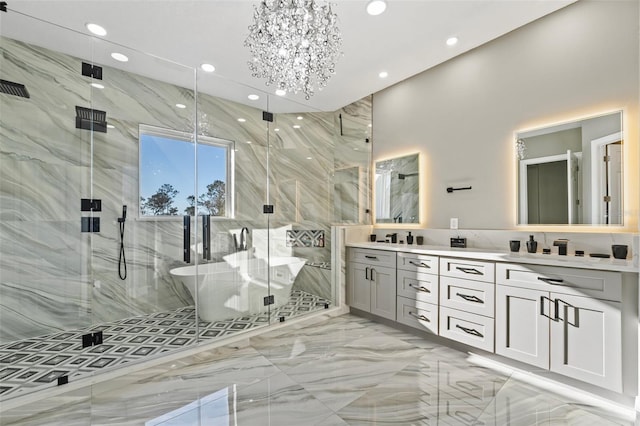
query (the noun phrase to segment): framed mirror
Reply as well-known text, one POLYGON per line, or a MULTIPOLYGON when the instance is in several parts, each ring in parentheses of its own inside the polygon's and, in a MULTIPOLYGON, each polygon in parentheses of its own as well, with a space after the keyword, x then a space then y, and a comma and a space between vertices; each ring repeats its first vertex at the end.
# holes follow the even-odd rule
POLYGON ((600 225, 623 225, 623 138, 622 111, 614 112, 547 127, 518 132, 516 138, 518 180, 517 191, 519 225, 577 225, 581 224, 600 225))
POLYGON ((376 162, 375 167, 375 220, 376 224, 385 223, 419 223, 420 219, 419 210, 419 187, 420 183, 419 160, 419 154, 415 154, 376 162))

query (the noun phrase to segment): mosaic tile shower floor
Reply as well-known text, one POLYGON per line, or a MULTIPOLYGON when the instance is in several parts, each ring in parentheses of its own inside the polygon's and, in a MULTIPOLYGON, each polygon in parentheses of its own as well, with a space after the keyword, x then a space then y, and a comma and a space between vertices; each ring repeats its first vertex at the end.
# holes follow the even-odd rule
POLYGON ((271 312, 222 321, 210 322, 199 321, 199 338, 196 334, 195 321, 195 308, 191 306, 168 312, 161 312, 93 326, 87 329, 64 332, 0 345, 0 398, 4 399, 23 394, 41 386, 54 386, 60 376, 68 376, 70 381, 93 373, 103 368, 120 365, 194 344, 198 340, 207 340, 224 337, 279 321, 281 317, 286 319, 324 308, 330 301, 302 291, 293 291, 287 304, 271 312), (82 335, 102 330, 104 344, 82 348, 82 335))

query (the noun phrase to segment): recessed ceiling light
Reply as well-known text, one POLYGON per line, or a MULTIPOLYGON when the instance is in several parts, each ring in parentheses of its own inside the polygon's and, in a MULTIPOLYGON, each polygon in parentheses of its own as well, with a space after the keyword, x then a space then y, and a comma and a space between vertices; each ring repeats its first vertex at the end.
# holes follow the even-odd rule
POLYGON ((386 5, 386 1, 382 0, 370 0, 366 7, 367 13, 373 16, 379 15, 383 13, 386 9, 387 3, 386 5))
POLYGON ((106 29, 99 25, 92 23, 88 23, 85 25, 88 30, 95 35, 101 36, 105 36, 107 33, 106 29))
POLYGON ((312 160, 312 157, 306 157, 307 160, 312 160))
POLYGON ((448 46, 452 46, 458 43, 458 38, 456 37, 451 37, 447 39, 446 43, 448 46))
POLYGON ((246 119, 242 118, 238 118, 237 121, 242 123, 246 122, 246 119))
POLYGON ((247 144, 252 144, 252 141, 246 141, 247 144))
POLYGON ((279 96, 284 96, 286 95, 286 91, 282 89, 277 89, 275 92, 276 95, 279 96))
POLYGON ((178 103, 178 104, 175 105, 177 108, 184 109, 187 107, 183 104, 178 103))
POLYGON ((207 63, 203 63, 202 65, 201 63, 201 69, 206 72, 208 72, 210 73, 215 71, 215 67, 212 65, 207 63))
POLYGON ((279 128, 275 128, 274 130, 275 132, 279 132, 281 130, 279 128))
POLYGON ((302 127, 299 125, 293 125, 293 128, 295 129, 299 129, 302 127))
POLYGON ((97 83, 91 83, 91 86, 98 89, 104 89, 105 87, 104 85, 97 83))
POLYGON ((248 94, 248 99, 254 101, 259 99, 261 97, 258 95, 254 94, 250 94, 249 96, 248 94))
POLYGON ((129 60, 127 56, 123 54, 115 52, 111 54, 111 57, 116 60, 122 62, 126 62, 129 60))
POLYGON ((297 120, 303 120, 304 118, 305 117, 299 116, 297 116, 297 120))
POLYGON ((388 72, 384 71, 383 71, 379 73, 379 77, 382 78, 387 78, 388 76, 388 72))

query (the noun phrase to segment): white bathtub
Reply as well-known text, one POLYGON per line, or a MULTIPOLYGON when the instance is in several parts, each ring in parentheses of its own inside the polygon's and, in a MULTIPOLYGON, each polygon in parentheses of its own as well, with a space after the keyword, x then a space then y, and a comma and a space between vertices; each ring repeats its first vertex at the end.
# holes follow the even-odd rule
POLYGON ((170 270, 170 274, 178 278, 188 289, 196 303, 199 318, 208 322, 240 317, 267 311, 264 305, 264 297, 270 294, 274 295, 275 303, 271 308, 283 306, 288 302, 293 284, 299 272, 306 263, 306 259, 295 257, 272 257, 268 265, 266 259, 254 258, 248 258, 246 251, 224 257, 226 262, 202 264, 197 266, 197 278, 195 265, 175 268, 170 270), (267 280, 270 275, 270 288, 267 280))

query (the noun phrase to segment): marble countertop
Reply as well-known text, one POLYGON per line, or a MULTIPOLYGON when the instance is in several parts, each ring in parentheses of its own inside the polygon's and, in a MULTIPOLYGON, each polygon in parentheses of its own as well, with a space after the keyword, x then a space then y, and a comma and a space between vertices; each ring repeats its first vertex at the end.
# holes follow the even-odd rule
POLYGON ((346 247, 373 249, 431 255, 503 262, 509 262, 553 266, 574 267, 578 268, 625 272, 639 272, 639 266, 631 260, 616 259, 612 257, 607 259, 588 257, 578 257, 570 255, 564 256, 553 254, 548 255, 539 253, 534 254, 519 252, 515 253, 511 252, 476 248, 454 248, 443 246, 415 245, 369 242, 347 243, 346 247))

